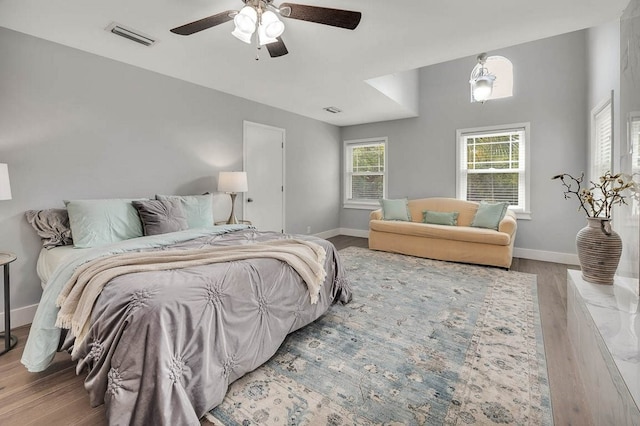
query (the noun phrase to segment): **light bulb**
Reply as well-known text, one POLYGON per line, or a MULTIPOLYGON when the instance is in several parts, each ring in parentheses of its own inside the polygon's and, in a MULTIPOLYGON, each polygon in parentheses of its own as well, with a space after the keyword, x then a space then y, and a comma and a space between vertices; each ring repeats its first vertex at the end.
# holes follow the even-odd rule
POLYGON ((234 23, 238 31, 251 35, 255 31, 257 19, 257 12, 253 7, 249 6, 245 6, 234 18, 234 23))
POLYGON ((269 38, 276 38, 283 34, 285 28, 284 23, 278 19, 277 15, 273 12, 268 10, 262 14, 261 22, 260 26, 264 28, 265 35, 269 38))
POLYGON ((487 100, 491 95, 493 87, 493 81, 495 80, 495 76, 491 75, 485 75, 480 77, 479 77, 474 81, 472 83, 473 93, 473 97, 476 101, 483 102, 487 100))

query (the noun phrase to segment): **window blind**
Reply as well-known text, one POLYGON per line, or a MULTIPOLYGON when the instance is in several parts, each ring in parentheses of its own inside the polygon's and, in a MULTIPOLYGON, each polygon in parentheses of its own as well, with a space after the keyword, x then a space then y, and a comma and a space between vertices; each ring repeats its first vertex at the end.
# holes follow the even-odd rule
POLYGON ((499 132, 486 132, 468 133, 462 135, 465 154, 462 159, 462 182, 465 188, 466 199, 470 201, 504 201, 514 206, 520 206, 523 195, 524 167, 525 161, 525 134, 524 129, 509 129, 499 132))
POLYGON ((592 118, 593 124, 593 134, 591 172, 590 180, 596 181, 599 177, 603 175, 608 171, 612 171, 612 141, 613 137, 612 130, 612 105, 610 100, 603 106, 595 111, 592 118))

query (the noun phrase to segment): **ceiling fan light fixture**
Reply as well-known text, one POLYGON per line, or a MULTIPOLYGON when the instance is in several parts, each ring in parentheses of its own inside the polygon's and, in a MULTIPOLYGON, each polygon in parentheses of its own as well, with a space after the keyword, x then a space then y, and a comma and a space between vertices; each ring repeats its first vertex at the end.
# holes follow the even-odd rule
POLYGON ((281 57, 289 53, 281 36, 286 28, 281 18, 310 22, 354 31, 359 24, 362 16, 362 12, 294 3, 281 3, 278 8, 272 3, 276 0, 240 0, 245 4, 239 11, 233 10, 228 10, 170 29, 172 33, 184 36, 188 36, 233 20, 235 27, 231 33, 235 37, 248 44, 256 42, 258 51, 255 59, 259 59, 260 47, 265 44, 271 58, 281 57), (255 39, 252 35, 257 32, 255 39))

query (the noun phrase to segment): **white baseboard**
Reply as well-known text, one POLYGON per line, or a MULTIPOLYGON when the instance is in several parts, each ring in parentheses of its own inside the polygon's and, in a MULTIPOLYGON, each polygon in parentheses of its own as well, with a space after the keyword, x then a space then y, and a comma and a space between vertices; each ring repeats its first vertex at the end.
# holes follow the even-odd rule
POLYGON ((314 234, 312 235, 322 238, 331 238, 340 235, 359 237, 364 238, 368 238, 369 232, 368 230, 364 230, 345 228, 338 228, 314 234))
POLYGON ((334 237, 340 235, 340 230, 338 229, 334 229, 312 234, 317 237, 325 239, 334 237))
POLYGON ((352 236, 356 237, 367 238, 369 237, 369 231, 367 230, 354 229, 346 228, 339 228, 340 235, 352 236))
POLYGON ((514 257, 555 263, 574 265, 579 265, 579 262, 577 254, 555 252, 538 250, 520 248, 514 247, 513 254, 514 257))
MULTIPOLYGON (((27 306, 11 310, 11 328, 14 329, 18 327, 32 323, 38 304, 27 306)), ((0 315, 0 329, 3 330, 5 329, 4 318, 4 311, 0 315)))

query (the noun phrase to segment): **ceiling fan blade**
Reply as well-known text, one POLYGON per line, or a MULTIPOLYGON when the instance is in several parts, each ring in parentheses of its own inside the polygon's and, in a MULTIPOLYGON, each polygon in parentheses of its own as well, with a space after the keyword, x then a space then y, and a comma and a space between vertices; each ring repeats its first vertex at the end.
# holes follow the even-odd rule
POLYGON ((293 19, 301 20, 353 30, 357 27, 361 19, 361 13, 353 11, 313 6, 291 3, 284 3, 280 5, 280 9, 286 8, 290 8, 292 12, 286 17, 293 19))
POLYGON ((266 44, 266 47, 269 53, 272 58, 283 56, 289 53, 281 37, 277 37, 277 42, 266 44))
POLYGON ((190 35, 201 31, 221 24, 229 21, 233 19, 233 14, 238 13, 232 10, 228 10, 217 14, 174 28, 170 30, 173 33, 181 35, 190 35))

